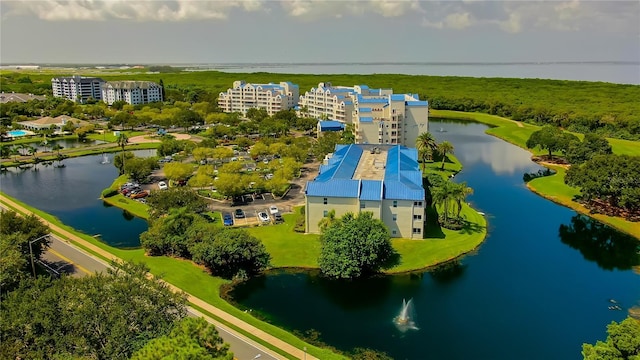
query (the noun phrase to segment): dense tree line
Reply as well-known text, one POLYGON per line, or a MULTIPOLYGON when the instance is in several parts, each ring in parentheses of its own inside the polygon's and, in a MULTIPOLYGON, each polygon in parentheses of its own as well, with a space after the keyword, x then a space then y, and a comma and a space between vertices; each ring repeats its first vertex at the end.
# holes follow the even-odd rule
MULTIPOLYGON (((248 82, 265 83, 288 80, 298 84, 302 94, 319 83, 328 81, 341 85, 365 84, 375 88, 393 88, 395 93, 416 93, 430 102, 430 108, 474 112, 483 112, 541 125, 550 124, 580 133, 595 132, 604 136, 636 140, 640 138, 640 86, 594 82, 530 79, 450 77, 388 74, 360 75, 324 75, 255 73, 251 74, 227 73, 213 71, 192 73, 176 73, 150 74, 135 74, 135 80, 164 81, 168 102, 208 102, 214 108, 219 93, 227 90, 235 80, 243 79, 248 82)), ((7 81, 0 81, 2 91, 36 92, 24 90, 36 84, 50 87, 50 75, 28 74, 33 84, 17 83, 16 79, 26 76, 20 73, 3 72, 2 77, 7 81)), ((106 80, 131 80, 131 74, 110 74, 100 75, 106 80)))
POLYGON ((583 165, 573 166, 566 172, 565 184, 579 188, 584 201, 591 203, 596 202, 626 211, 626 214, 614 214, 618 216, 637 216, 637 212, 640 211, 640 156, 635 156, 608 154, 610 155, 597 155, 588 160, 583 165))
POLYGON ((186 314, 185 296, 171 291, 166 284, 156 279, 147 278, 147 270, 144 266, 125 263, 101 273, 81 278, 64 277, 54 280, 42 277, 22 284, 19 288, 7 294, 0 304, 0 357, 8 359, 50 359, 73 358, 113 359, 127 359, 151 339, 168 334, 172 330, 175 321, 182 319, 186 314))

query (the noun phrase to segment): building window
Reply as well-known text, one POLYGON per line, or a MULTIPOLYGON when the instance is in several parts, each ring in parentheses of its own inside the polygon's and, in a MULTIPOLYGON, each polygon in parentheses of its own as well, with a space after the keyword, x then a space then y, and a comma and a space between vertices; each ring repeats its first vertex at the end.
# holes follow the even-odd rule
POLYGON ((397 208, 397 201, 394 200, 393 203, 393 207, 396 208, 397 208))
POLYGON ((325 197, 323 200, 323 204, 325 204, 325 206, 328 202, 328 199, 325 197))
POLYGON ((421 234, 421 230, 423 229, 419 228, 413 228, 413 234, 421 234))
POLYGON ((363 209, 366 207, 365 202, 360 202, 360 208, 363 209))
POLYGON ((415 201, 414 204, 414 206, 418 206, 422 207, 423 206, 422 201, 415 201))
POLYGON ((414 220, 422 220, 422 215, 415 214, 413 217, 414 220))
POLYGON ((395 230, 392 230, 392 235, 396 235, 397 234, 397 230, 393 229, 395 230))
POLYGON ((397 214, 392 214, 392 219, 393 221, 397 221, 397 214))
POLYGON ((328 215, 328 210, 324 210, 323 213, 323 217, 327 217, 328 215))

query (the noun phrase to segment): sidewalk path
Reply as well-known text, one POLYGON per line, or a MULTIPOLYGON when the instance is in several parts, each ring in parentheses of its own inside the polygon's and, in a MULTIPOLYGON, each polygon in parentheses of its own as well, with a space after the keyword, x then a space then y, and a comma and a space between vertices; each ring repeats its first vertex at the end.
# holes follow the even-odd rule
MULTIPOLYGON (((202 300, 187 293, 186 292, 188 302, 201 308, 207 312, 241 329, 246 333, 250 334, 262 340, 299 359, 304 359, 315 360, 317 359, 304 351, 293 346, 239 319, 228 313, 209 304, 202 300)), ((74 242, 109 260, 120 262, 123 261, 112 254, 57 226, 41 218, 36 213, 35 215, 44 223, 48 225, 52 231, 56 232, 61 237, 74 242)), ((18 204, 0 193, 0 201, 6 203, 11 207, 24 214, 33 214, 32 212, 18 204)), ((167 283, 173 291, 183 291, 171 284, 167 283)))

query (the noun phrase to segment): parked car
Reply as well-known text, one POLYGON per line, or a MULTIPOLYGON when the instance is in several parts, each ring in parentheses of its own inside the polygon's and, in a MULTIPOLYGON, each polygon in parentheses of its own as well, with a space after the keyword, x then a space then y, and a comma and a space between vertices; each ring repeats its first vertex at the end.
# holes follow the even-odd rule
POLYGON ((235 218, 245 218, 245 214, 243 210, 239 208, 235 210, 234 215, 235 218))
POLYGON ((129 197, 133 198, 131 199, 136 199, 143 198, 149 195, 149 193, 148 192, 143 190, 144 191, 137 192, 129 197))
POLYGON ((259 212, 258 214, 258 218, 261 222, 265 223, 270 221, 270 219, 269 215, 265 212, 259 212))
POLYGON ((279 211, 277 207, 273 205, 269 207, 269 210, 270 214, 277 214, 279 211))
POLYGON ((280 223, 284 221, 284 220, 281 214, 280 213, 276 213, 275 215, 274 213, 274 222, 276 223, 280 223))
POLYGON ((231 226, 234 224, 232 215, 229 213, 225 213, 223 216, 223 222, 224 226, 231 226))
POLYGON ((270 173, 266 175, 265 178, 266 180, 270 180, 273 179, 274 175, 271 173, 270 173))
POLYGON ((165 190, 168 189, 168 186, 166 182, 162 181, 161 180, 158 184, 158 188, 161 190, 165 190))

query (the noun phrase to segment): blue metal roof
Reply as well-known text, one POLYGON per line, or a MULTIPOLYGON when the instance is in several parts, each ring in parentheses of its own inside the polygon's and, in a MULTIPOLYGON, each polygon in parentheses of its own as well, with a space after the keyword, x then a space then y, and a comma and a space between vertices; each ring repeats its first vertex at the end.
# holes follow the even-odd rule
POLYGON ((328 164, 320 166, 320 173, 316 179, 307 183, 306 194, 312 196, 335 197, 358 197, 362 200, 375 200, 390 199, 423 201, 426 195, 422 186, 422 174, 418 166, 417 160, 418 154, 416 149, 398 145, 394 146, 378 145, 388 148, 384 180, 352 179, 365 147, 365 145, 353 145, 337 145, 333 157, 329 159, 328 164))
POLYGON ((428 102, 426 101, 407 101, 406 104, 408 106, 428 106, 428 102))
POLYGON ((383 189, 383 182, 379 180, 361 180, 360 200, 380 201, 382 199, 383 189))
POLYGON ((373 122, 373 118, 371 117, 361 117, 359 118, 360 122, 368 123, 373 122))
POLYGON ((404 101, 405 99, 405 95, 403 94, 391 94, 390 97, 392 101, 404 101))
POLYGON ((345 125, 338 121, 329 120, 325 121, 319 121, 320 129, 320 131, 339 131, 344 129, 345 125))
POLYGON ((362 107, 358 109, 360 110, 358 111, 363 112, 371 112, 372 109, 370 108, 362 107))
POLYGON ((334 179, 324 182, 320 181, 308 181, 305 193, 309 196, 334 197, 340 197, 357 198, 359 191, 359 181, 350 179, 334 179))
POLYGON ((353 103, 353 101, 349 100, 345 100, 344 103, 346 105, 352 105, 353 103))

